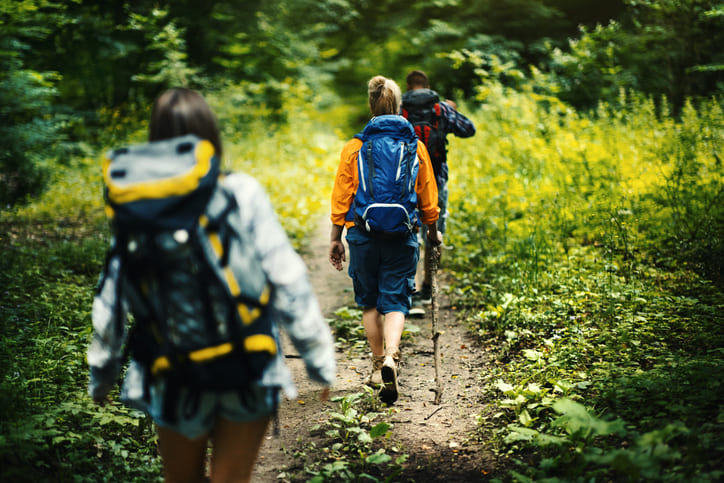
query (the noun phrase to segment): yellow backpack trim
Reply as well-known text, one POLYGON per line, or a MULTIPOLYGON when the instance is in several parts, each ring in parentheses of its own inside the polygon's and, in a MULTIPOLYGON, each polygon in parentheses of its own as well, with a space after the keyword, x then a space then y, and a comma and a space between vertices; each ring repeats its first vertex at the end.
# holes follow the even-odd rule
POLYGON ((250 311, 248 306, 242 303, 237 305, 237 310, 242 321, 243 325, 249 325, 261 316, 261 309, 255 308, 250 311))
POLYGON ((171 365, 169 359, 165 356, 161 356, 155 360, 151 368, 151 374, 155 375, 163 371, 170 369, 171 365))
POLYGON ((201 362, 213 359, 227 354, 233 351, 234 345, 230 342, 220 344, 220 345, 197 350, 189 353, 189 359, 194 362, 201 362))
MULTIPOLYGON (((249 353, 258 352, 267 352, 272 355, 276 355, 277 351, 276 343, 273 337, 265 334, 255 334, 244 339, 243 344, 244 350, 249 353)), ((188 354, 188 357, 192 362, 201 363, 212 360, 230 353, 234 350, 234 344, 230 342, 193 351, 188 354)), ((151 368, 151 374, 156 375, 164 371, 171 369, 171 364, 169 360, 166 356, 161 356, 154 361, 151 368)))
POLYGON ((111 161, 108 157, 104 157, 103 170, 103 175, 108 191, 108 197, 115 203, 122 204, 147 199, 158 199, 189 194, 199 185, 199 181, 210 171, 212 158, 214 154, 214 147, 209 141, 203 140, 196 144, 195 153, 197 164, 186 172, 166 179, 149 182, 142 182, 127 184, 118 184, 110 177, 110 169, 111 161))
POLYGON ((277 351, 276 343, 273 337, 263 334, 255 334, 244 339, 244 348, 246 352, 268 352, 273 355, 275 355, 277 351))

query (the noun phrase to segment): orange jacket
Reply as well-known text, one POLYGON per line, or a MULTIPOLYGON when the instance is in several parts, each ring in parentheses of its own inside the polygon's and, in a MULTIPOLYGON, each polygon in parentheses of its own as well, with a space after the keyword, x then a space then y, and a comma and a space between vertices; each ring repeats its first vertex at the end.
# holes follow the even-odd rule
MULTIPOLYGON (((361 139, 354 138, 346 144, 341 153, 340 162, 335 179, 331 201, 331 220, 334 225, 350 227, 354 226, 354 221, 344 221, 350 208, 359 183, 357 164, 357 155, 362 143, 361 139)), ((438 206, 438 191, 429 155, 424 143, 418 140, 417 149, 419 168, 415 188, 418 198, 418 208, 421 214, 422 223, 428 225, 438 220, 440 210, 438 206)))

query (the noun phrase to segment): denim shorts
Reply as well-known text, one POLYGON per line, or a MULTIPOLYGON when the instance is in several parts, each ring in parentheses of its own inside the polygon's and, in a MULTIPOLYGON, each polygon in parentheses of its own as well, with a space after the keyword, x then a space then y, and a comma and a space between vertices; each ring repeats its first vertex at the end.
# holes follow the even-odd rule
POLYGON ((382 239, 370 236, 355 226, 348 230, 346 238, 350 253, 349 274, 353 281, 356 303, 364 308, 375 307, 382 314, 395 311, 407 314, 411 306, 411 296, 415 286, 415 277, 419 256, 419 246, 416 234, 412 233, 404 239, 382 239))
POLYGON ((152 384, 150 388, 150 403, 146 409, 154 421, 158 425, 184 435, 190 439, 194 439, 209 434, 213 429, 218 419, 222 418, 236 422, 252 422, 273 416, 276 412, 279 400, 279 389, 275 387, 266 387, 254 384, 243 390, 235 390, 218 393, 212 392, 192 393, 186 389, 181 389, 177 404, 178 420, 172 423, 162 419, 162 399, 164 391, 163 384, 152 384))

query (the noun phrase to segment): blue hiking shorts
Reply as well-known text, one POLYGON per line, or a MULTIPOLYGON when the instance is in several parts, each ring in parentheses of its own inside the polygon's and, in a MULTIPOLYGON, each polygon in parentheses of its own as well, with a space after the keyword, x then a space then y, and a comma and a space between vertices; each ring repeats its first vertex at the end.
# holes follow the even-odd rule
POLYGON ((365 308, 376 307, 381 314, 392 312, 401 312, 408 315, 411 305, 411 296, 415 287, 415 277, 419 256, 419 245, 415 232, 402 239, 382 239, 367 234, 356 226, 348 230, 346 237, 350 253, 349 274, 353 281, 356 303, 365 308))

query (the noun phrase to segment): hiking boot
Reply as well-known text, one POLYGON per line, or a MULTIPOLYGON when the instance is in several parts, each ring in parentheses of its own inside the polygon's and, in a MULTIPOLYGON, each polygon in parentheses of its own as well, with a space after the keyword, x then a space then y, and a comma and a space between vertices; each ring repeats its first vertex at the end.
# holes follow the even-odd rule
POLYGON ((372 355, 372 370, 370 375, 367 381, 367 385, 374 387, 378 387, 382 385, 383 381, 381 372, 386 356, 378 356, 372 355))
POLYGON ((399 394, 398 377, 397 369, 400 356, 400 352, 396 350, 396 352, 386 357, 381 369, 381 375, 383 384, 379 394, 381 401, 387 404, 393 404, 397 399, 399 394))

